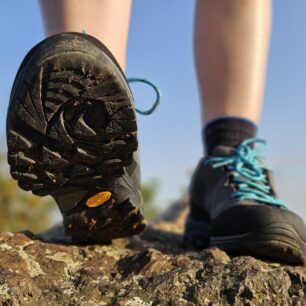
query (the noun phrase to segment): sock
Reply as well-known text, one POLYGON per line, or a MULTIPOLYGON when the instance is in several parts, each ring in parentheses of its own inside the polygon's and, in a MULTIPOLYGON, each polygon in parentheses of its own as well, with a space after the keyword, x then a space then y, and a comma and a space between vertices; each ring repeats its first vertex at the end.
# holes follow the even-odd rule
POLYGON ((205 146, 207 155, 210 155, 216 146, 226 146, 235 147, 240 144, 244 140, 249 138, 256 137, 257 133, 257 125, 253 122, 247 119, 240 117, 220 117, 211 121, 204 127, 202 135, 203 137, 203 142, 205 146))

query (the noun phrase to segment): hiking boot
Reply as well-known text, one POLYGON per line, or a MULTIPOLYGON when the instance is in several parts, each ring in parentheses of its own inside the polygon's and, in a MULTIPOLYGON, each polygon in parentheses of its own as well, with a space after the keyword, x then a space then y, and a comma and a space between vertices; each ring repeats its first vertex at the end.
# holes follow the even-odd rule
POLYGON ((61 211, 66 232, 75 242, 99 242, 140 233, 145 227, 141 206, 139 166, 133 153, 137 150, 137 128, 132 93, 122 71, 110 51, 98 40, 86 34, 74 33, 63 33, 49 37, 37 45, 27 54, 18 71, 12 89, 7 119, 8 160, 13 178, 17 180, 20 187, 40 196, 51 195, 56 201, 61 211))
POLYGON ((266 144, 263 140, 254 138, 245 140, 236 148, 220 146, 215 148, 211 155, 201 160, 193 176, 190 187, 190 212, 186 222, 185 235, 185 242, 201 248, 211 246, 216 246, 232 254, 250 255, 267 259, 275 260, 291 264, 306 264, 306 231, 305 224, 299 216, 288 210, 284 202, 278 199, 273 187, 271 173, 262 163, 260 152, 262 146, 257 147, 256 143, 266 144))

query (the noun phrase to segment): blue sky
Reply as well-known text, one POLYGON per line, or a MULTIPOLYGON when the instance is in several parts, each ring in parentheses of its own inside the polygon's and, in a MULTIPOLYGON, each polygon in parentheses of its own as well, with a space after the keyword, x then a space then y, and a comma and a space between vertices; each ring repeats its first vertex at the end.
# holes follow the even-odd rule
MULTIPOLYGON (((134 0, 128 52, 127 76, 139 76, 148 78, 158 84, 164 94, 160 108, 150 117, 139 117, 139 133, 143 178, 144 182, 156 177, 160 182, 160 191, 158 202, 161 206, 167 206, 172 199, 176 199, 187 184, 190 172, 202 155, 201 130, 198 95, 193 61, 192 38, 193 15, 195 0, 134 0)), ((267 152, 269 164, 275 169, 277 190, 293 210, 306 219, 306 204, 304 190, 306 186, 306 60, 306 2, 302 0, 289 1, 279 0, 274 2, 273 27, 265 97, 265 105, 260 130, 260 136, 268 140, 270 145, 267 152)), ((13 78, 20 63, 27 51, 44 37, 37 0, 1 0, 0 5, 1 48, 0 65, 0 95, 2 111, 0 115, 0 133, 4 135, 6 110, 13 78)), ((133 88, 138 106, 148 106, 153 97, 150 91, 136 84, 133 88)))

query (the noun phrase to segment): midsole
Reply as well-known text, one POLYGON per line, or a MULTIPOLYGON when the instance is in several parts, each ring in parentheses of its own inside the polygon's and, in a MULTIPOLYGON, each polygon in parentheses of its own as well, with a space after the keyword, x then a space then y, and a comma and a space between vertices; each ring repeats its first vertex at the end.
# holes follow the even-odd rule
POLYGON ((297 247, 297 245, 305 245, 304 241, 294 229, 291 225, 284 223, 274 223, 261 227, 256 230, 237 235, 217 236, 210 234, 212 230, 210 225, 204 222, 199 222, 188 219, 186 223, 186 236, 198 238, 199 239, 203 238, 209 240, 209 245, 213 246, 217 246, 225 248, 235 248, 240 245, 250 243, 256 241, 280 241, 292 246, 297 247))

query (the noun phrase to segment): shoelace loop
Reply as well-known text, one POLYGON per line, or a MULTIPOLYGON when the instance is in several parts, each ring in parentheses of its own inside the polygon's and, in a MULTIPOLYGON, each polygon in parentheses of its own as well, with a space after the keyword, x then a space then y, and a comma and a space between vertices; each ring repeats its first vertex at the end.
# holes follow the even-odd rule
POLYGON ((146 84, 153 88, 156 94, 156 98, 154 103, 152 107, 151 108, 147 110, 143 110, 136 108, 136 110, 139 114, 144 115, 149 115, 153 113, 159 105, 160 104, 161 96, 161 92, 159 88, 152 82, 144 78, 132 77, 134 78, 129 78, 127 79, 128 83, 130 83, 141 82, 146 84))
MULTIPOLYGON (((136 108, 136 112, 142 115, 151 115, 156 109, 159 106, 161 98, 161 92, 159 88, 152 82, 144 78, 134 77, 132 77, 127 79, 128 83, 142 82, 152 87, 154 90, 156 94, 156 98, 154 103, 152 107, 151 108, 147 110, 143 110, 136 108)), ((87 34, 87 30, 84 28, 83 27, 82 32, 83 34, 87 34)))
POLYGON ((221 157, 211 157, 205 160, 205 165, 211 164, 213 168, 225 167, 232 172, 233 177, 232 181, 235 186, 237 186, 237 190, 232 194, 232 198, 240 200, 244 200, 247 199, 262 202, 269 205, 276 206, 280 206, 284 208, 287 208, 286 204, 282 201, 270 194, 271 188, 268 184, 268 180, 265 172, 268 168, 263 166, 261 161, 264 157, 260 154, 266 146, 266 141, 258 138, 251 138, 244 141, 235 149, 235 153, 233 155, 221 157), (261 144, 261 146, 255 148, 255 143, 261 144), (254 142, 254 147, 249 145, 254 142))

